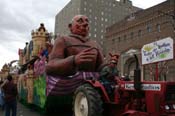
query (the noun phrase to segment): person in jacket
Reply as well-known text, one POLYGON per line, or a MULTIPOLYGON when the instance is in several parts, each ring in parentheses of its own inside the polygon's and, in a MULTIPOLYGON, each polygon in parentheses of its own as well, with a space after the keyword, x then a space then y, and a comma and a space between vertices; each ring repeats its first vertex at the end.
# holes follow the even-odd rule
POLYGON ((5 107, 5 116, 16 116, 17 114, 17 86, 18 85, 14 84, 12 76, 9 74, 7 77, 7 78, 1 86, 2 89, 4 93, 5 107), (10 115, 11 114, 13 115, 10 115))
MULTIPOLYGON (((4 93, 2 89, 0 88, 0 106, 3 111, 4 109, 4 93)), ((3 81, 0 81, 0 87, 2 83, 3 85, 3 81)))
POLYGON ((119 77, 119 72, 117 68, 117 67, 119 56, 118 54, 113 54, 115 55, 109 54, 111 57, 110 61, 109 59, 109 64, 108 64, 102 68, 102 70, 100 72, 100 81, 104 86, 107 92, 111 99, 112 98, 113 100, 114 94, 113 96, 115 85, 115 83, 116 85, 118 80, 119 82, 119 78, 118 75, 119 77))

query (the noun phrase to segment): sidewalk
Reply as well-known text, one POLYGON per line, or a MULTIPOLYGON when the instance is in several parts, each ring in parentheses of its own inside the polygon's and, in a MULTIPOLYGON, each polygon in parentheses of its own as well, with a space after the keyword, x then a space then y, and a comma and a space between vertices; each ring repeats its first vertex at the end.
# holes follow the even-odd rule
MULTIPOLYGON (((17 106, 17 116, 42 116, 42 115, 35 111, 33 111, 30 109, 29 109, 21 104, 22 103, 18 103, 17 106)), ((1 108, 0 110, 0 116, 4 116, 4 110, 3 112, 1 108)))
MULTIPOLYGON (((29 108, 25 106, 19 102, 18 101, 17 108, 17 116, 72 116, 71 112, 70 112, 66 110, 62 110, 61 112, 57 113, 52 113, 54 114, 51 113, 47 114, 43 114, 36 110, 32 109, 29 108)), ((0 106, 0 116, 4 116, 4 110, 3 112, 0 106)))

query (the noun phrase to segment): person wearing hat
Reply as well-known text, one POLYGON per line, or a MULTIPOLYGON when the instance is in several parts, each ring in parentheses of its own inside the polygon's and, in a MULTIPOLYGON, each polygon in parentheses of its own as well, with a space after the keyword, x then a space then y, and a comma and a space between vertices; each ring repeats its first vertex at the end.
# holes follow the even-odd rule
POLYGON ((115 82, 117 81, 114 81, 119 79, 115 78, 119 75, 119 72, 117 68, 118 61, 119 55, 114 55, 110 54, 111 58, 109 62, 110 63, 103 67, 102 70, 100 72, 100 81, 104 86, 106 90, 109 95, 112 95, 113 91, 113 89, 112 85, 113 85, 117 84, 115 82))
POLYGON ((117 65, 118 61, 114 60, 111 60, 109 64, 103 68, 100 72, 100 77, 103 83, 104 82, 109 82, 114 81, 115 76, 118 76, 119 70, 118 72, 117 65))

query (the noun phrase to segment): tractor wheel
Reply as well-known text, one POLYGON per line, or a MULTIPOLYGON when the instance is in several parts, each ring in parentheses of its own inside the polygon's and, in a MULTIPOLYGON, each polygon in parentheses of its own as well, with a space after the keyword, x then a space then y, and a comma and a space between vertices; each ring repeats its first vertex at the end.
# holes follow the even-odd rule
POLYGON ((98 91, 94 89, 91 85, 87 84, 86 84, 84 85, 83 85, 77 88, 77 90, 75 91, 73 104, 74 116, 102 116, 103 109, 102 106, 102 101, 101 97, 98 92, 98 91))

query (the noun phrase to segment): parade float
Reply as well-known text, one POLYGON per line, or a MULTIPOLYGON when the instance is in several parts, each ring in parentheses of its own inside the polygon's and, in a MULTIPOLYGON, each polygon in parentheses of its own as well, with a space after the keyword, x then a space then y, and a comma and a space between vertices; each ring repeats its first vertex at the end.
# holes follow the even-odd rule
POLYGON ((18 84, 19 98, 21 102, 27 105, 31 105, 32 104, 44 110, 45 106, 46 96, 46 78, 45 69, 46 57, 48 54, 50 48, 48 47, 52 47, 51 43, 49 41, 49 36, 51 36, 50 33, 48 33, 44 26, 44 24, 40 24, 40 26, 36 31, 32 30, 31 36, 32 34, 32 40, 28 43, 27 41, 24 49, 19 49, 18 53, 19 55, 19 64, 20 68, 18 72, 18 84), (44 55, 44 56, 42 55, 43 53, 44 55))
MULTIPOLYGON (((35 48, 37 38, 33 37, 33 57, 29 58, 30 60, 21 65, 21 69, 19 74, 18 85, 19 96, 20 100, 28 104, 36 105, 37 106, 44 110, 49 110, 58 109, 59 106, 67 105, 72 106, 73 110, 75 116, 103 116, 104 114, 108 116, 160 116, 164 115, 171 116, 175 115, 175 82, 159 81, 158 70, 154 80, 148 81, 141 80, 141 72, 138 57, 132 54, 136 61, 136 66, 134 72, 134 80, 132 81, 126 80, 125 77, 115 77, 121 80, 114 80, 116 85, 112 85, 113 89, 112 97, 108 93, 106 89, 99 79, 98 73, 94 73, 86 72, 77 73, 75 77, 63 78, 46 75, 45 68, 46 63, 47 65, 47 55, 38 55, 39 51, 40 51, 38 47, 35 48), (29 66, 34 72, 28 70, 29 66)), ((145 65, 151 63, 161 62, 167 60, 174 60, 174 52, 173 39, 168 37, 162 40, 151 43, 143 46, 142 51, 142 65, 145 65)), ((32 35, 38 34, 38 36, 41 32, 45 32, 43 27, 40 30, 38 29, 37 33, 33 32, 32 35)), ((47 41, 44 38, 43 48, 47 41)), ((24 58, 23 54, 20 53, 19 55, 24 58)))

